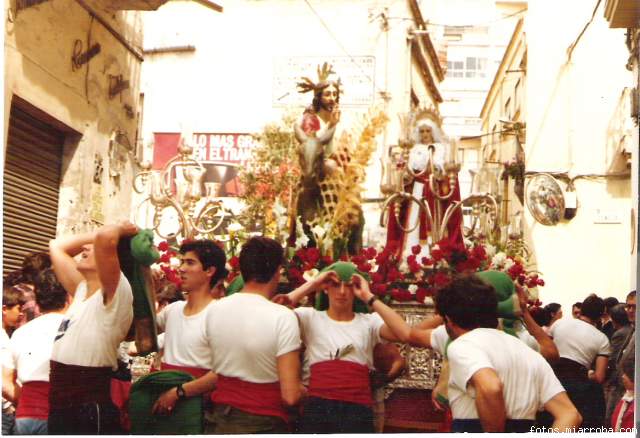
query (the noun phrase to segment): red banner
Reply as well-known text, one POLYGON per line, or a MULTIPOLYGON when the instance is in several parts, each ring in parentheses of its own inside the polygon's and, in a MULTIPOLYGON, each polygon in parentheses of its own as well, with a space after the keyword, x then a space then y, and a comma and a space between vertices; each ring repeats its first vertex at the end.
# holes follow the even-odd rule
MULTIPOLYGON (((247 161, 251 159, 252 150, 258 144, 251 134, 225 133, 194 133, 191 144, 194 148, 194 158, 202 163, 207 170, 204 182, 216 182, 221 184, 220 196, 237 196, 241 193, 242 188, 237 175, 239 167, 246 165, 247 161)), ((154 148, 153 169, 161 169, 170 159, 176 155, 181 133, 154 133, 154 148)))

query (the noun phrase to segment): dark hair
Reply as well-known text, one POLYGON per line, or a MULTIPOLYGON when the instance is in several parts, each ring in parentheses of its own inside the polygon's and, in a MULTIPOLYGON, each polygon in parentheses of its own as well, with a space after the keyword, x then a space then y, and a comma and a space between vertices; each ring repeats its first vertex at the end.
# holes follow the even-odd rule
POLYGON ((629 379, 633 382, 635 382, 635 360, 626 360, 621 363, 622 373, 626 374, 629 379))
POLYGON ((41 311, 44 312, 55 311, 64 308, 67 300, 67 292, 58 280, 52 268, 46 268, 38 273, 34 279, 35 300, 41 311))
POLYGON ((194 252, 202 265, 204 270, 214 267, 215 268, 215 272, 210 281, 210 287, 213 287, 220 280, 226 278, 228 272, 225 266, 226 264, 226 256, 224 252, 216 242, 208 239, 203 239, 201 240, 193 240, 183 243, 180 247, 179 252, 184 255, 188 252, 194 252))
POLYGON ((618 304, 619 304, 619 300, 617 298, 613 297, 608 297, 603 300, 604 301, 605 309, 606 312, 609 313, 610 309, 614 306, 618 304))
POLYGON ((613 322, 621 326, 626 326, 630 324, 627 314, 625 310, 626 305, 622 303, 614 306, 609 310, 609 314, 613 322))
POLYGON ((21 283, 25 283, 26 281, 24 277, 23 272, 21 269, 11 271, 3 277, 3 287, 6 288, 17 285, 21 283))
POLYGON ((437 292, 435 300, 436 310, 441 316, 446 317, 463 329, 486 328, 496 328, 498 324, 497 313, 497 296, 494 287, 474 275, 461 275, 454 278, 451 283, 437 292))
POLYGON ((51 259, 48 253, 44 252, 40 252, 36 253, 32 253, 25 256, 22 263, 22 267, 23 277, 25 281, 31 283, 35 283, 36 278, 39 273, 48 268, 51 267, 51 259))
POLYGON ((16 305, 22 305, 26 302, 24 298, 23 292, 16 286, 11 286, 3 285, 3 300, 2 302, 3 306, 12 307, 16 305))
POLYGON ((276 241, 272 239, 264 237, 252 237, 243 246, 239 258, 240 270, 245 283, 251 281, 255 281, 259 283, 267 283, 271 280, 283 261, 284 252, 282 246, 276 241))
POLYGON ((628 301, 628 299, 634 297, 632 298, 636 297, 636 290, 632 290, 634 291, 629 292, 626 298, 628 301))
POLYGON ((314 91, 314 96, 312 102, 313 109, 317 114, 321 108, 321 104, 322 94, 327 87, 334 86, 337 91, 337 97, 335 101, 337 103, 339 103, 341 92, 340 84, 336 81, 329 81, 322 84, 318 84, 318 87, 314 91))
POLYGON ((543 307, 549 314, 550 318, 551 318, 561 309, 561 305, 558 303, 550 303, 543 307))
POLYGON ((167 303, 165 304, 170 304, 177 301, 183 301, 184 297, 182 293, 177 286, 173 283, 168 283, 160 288, 156 295, 156 301, 160 304, 167 303))
POLYGON ((582 307, 582 302, 577 302, 573 304, 572 307, 572 308, 574 307, 578 307, 576 308, 581 309, 582 307))
POLYGON ((583 301, 581 309, 581 315, 586 317, 595 322, 599 320, 603 314, 605 309, 605 305, 603 299, 594 294, 591 294, 583 301))
POLYGON ((549 310, 548 305, 544 307, 533 307, 529 310, 532 317, 537 324, 542 327, 547 326, 551 323, 552 316, 549 310))

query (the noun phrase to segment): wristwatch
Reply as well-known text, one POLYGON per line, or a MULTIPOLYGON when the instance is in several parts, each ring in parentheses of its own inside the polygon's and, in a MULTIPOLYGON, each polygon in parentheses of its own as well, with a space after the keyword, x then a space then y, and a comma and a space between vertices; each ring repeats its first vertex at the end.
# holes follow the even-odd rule
POLYGON ((176 391, 178 398, 179 399, 183 399, 187 397, 184 389, 182 385, 183 384, 181 384, 176 387, 176 391))
POLYGON ((378 297, 376 295, 372 295, 372 297, 366 302, 367 306, 371 307, 376 300, 378 300, 378 297))

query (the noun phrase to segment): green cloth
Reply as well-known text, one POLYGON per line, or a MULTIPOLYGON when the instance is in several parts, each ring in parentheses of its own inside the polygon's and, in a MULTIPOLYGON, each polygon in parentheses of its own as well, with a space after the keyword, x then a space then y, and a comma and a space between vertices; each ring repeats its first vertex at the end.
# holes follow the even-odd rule
POLYGON ((202 421, 203 423, 202 397, 196 396, 177 401, 172 413, 168 415, 154 415, 150 412, 155 402, 163 392, 195 379, 189 374, 181 371, 168 370, 151 373, 141 378, 133 384, 130 391, 129 412, 131 423, 131 435, 162 435, 169 434, 174 435, 199 434, 203 432, 202 421))
POLYGON ((480 278, 494 287, 498 300, 497 311, 498 317, 502 318, 502 328, 504 332, 516 336, 515 323, 520 311, 519 302, 513 281, 509 275, 500 271, 482 271, 475 274, 480 278))
MULTIPOLYGON (((350 281, 353 275, 357 273, 362 276, 365 280, 370 281, 369 275, 358 270, 356 266, 353 263, 349 262, 338 261, 322 269, 321 272, 333 271, 336 272, 339 278, 342 282, 346 282, 350 281)), ((322 292, 316 292, 316 298, 314 307, 319 311, 327 310, 329 306, 329 300, 327 295, 322 292)), ((359 313, 370 313, 368 306, 356 297, 354 300, 354 312, 359 313)))
POLYGON ((225 296, 229 296, 235 293, 241 291, 244 286, 244 282, 242 276, 243 275, 238 275, 228 286, 225 291, 225 296))
POLYGON ((159 254, 153 244, 153 234, 152 230, 146 229, 140 231, 131 239, 130 248, 134 261, 129 280, 132 288, 134 317, 137 319, 151 317, 155 319, 155 305, 149 292, 146 287, 145 277, 143 273, 142 266, 147 267, 154 263, 159 258, 159 254))

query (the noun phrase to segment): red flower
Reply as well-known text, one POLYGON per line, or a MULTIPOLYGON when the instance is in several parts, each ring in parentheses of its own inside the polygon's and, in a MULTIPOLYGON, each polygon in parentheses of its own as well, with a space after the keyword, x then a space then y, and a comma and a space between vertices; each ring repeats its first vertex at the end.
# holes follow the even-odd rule
POLYGON ((373 285, 373 289, 372 290, 374 294, 379 295, 383 295, 386 293, 387 289, 387 285, 385 284, 378 283, 373 285))
POLYGON ((422 257, 421 261, 423 265, 428 266, 433 264, 434 262, 435 261, 428 257, 422 257))
POLYGON ((417 301, 422 303, 427 296, 429 296, 429 290, 425 288, 420 287, 415 291, 416 299, 417 301))
POLYGON ((163 253, 159 259, 159 262, 162 263, 169 263, 170 261, 170 257, 169 253, 163 253))
POLYGON ((163 251, 163 252, 168 250, 169 249, 169 245, 167 241, 163 241, 159 243, 157 247, 159 251, 163 251))
POLYGON ((331 257, 327 256, 323 256, 322 258, 321 256, 321 262, 327 265, 331 265, 333 263, 333 259, 331 257))
POLYGON ((544 280, 542 279, 538 279, 537 284, 537 285, 542 286, 546 285, 545 284, 544 280))
POLYGON ((434 275, 433 280, 433 282, 436 287, 442 287, 446 285, 450 282, 450 280, 449 276, 442 272, 438 272, 434 275))
POLYGON ((414 273, 414 274, 418 272, 422 269, 421 265, 414 261, 413 263, 409 263, 409 268, 410 272, 414 273))
POLYGON ((393 282, 401 279, 402 278, 402 274, 395 268, 394 267, 390 268, 387 274, 387 277, 389 281, 393 282))
POLYGON ((307 260, 310 264, 315 265, 318 261, 319 260, 321 255, 319 250, 317 249, 319 248, 311 247, 313 248, 308 248, 306 253, 307 259, 307 260))
POLYGON ((411 253, 417 256, 421 252, 422 248, 421 249, 420 245, 415 245, 411 247, 411 253))
POLYGON ((413 299, 412 295, 408 290, 399 288, 395 288, 391 291, 391 295, 394 300, 399 301, 409 301, 413 299))
POLYGON ((238 256, 234 256, 229 259, 229 264, 232 269, 235 270, 239 269, 239 260, 238 256))
POLYGON ((303 279, 303 272, 298 269, 294 267, 291 267, 287 272, 288 275, 290 279, 295 280, 299 280, 303 279))
POLYGON ((370 272, 372 268, 372 266, 370 263, 366 262, 359 265, 358 264, 358 269, 363 272, 370 272))
POLYGON ((444 258, 445 256, 444 252, 442 250, 438 249, 433 249, 431 253, 432 258, 434 262, 436 262, 444 258))
POLYGON ((377 253, 377 251, 372 247, 368 247, 370 248, 366 248, 362 251, 365 253, 365 257, 369 260, 370 260, 376 257, 377 253))
POLYGON ((371 280, 373 284, 381 283, 384 281, 384 277, 381 273, 377 272, 375 272, 371 274, 371 280))
POLYGON ((486 257, 486 252, 483 246, 479 245, 473 248, 471 252, 472 257, 474 257, 480 260, 485 260, 487 256, 486 257))

